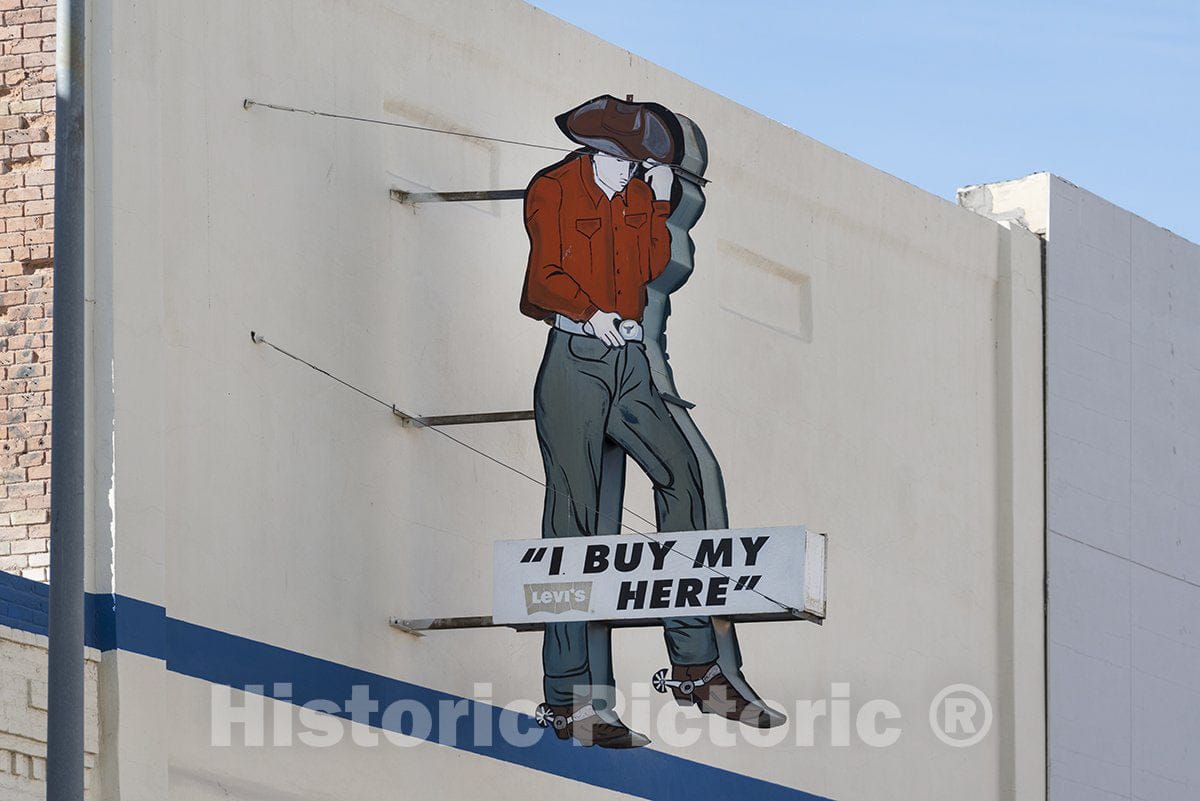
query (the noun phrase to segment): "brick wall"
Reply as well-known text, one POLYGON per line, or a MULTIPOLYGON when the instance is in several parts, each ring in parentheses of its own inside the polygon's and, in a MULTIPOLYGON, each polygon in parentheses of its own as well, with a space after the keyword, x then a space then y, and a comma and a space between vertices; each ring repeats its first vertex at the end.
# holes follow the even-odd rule
POLYGON ((50 442, 53 201, 55 70, 55 0, 0 0, 0 164, 0 339, 0 548, 0 569, 40 581, 48 581, 50 442))
MULTIPOLYGON (((0 799, 7 801, 45 801, 47 705, 47 637, 0 624, 0 799)), ((85 651, 85 742, 84 765, 85 798, 95 798, 95 772, 99 746, 99 721, 97 704, 98 652, 88 647, 85 651)))
MULTIPOLYGON (((49 588, 42 584, 0 571, 0 800, 5 801, 45 801, 48 659, 47 646, 48 602, 49 588)), ((98 650, 89 647, 84 649, 85 663, 85 755, 85 799, 95 797, 94 774, 99 744, 98 687, 98 650)))

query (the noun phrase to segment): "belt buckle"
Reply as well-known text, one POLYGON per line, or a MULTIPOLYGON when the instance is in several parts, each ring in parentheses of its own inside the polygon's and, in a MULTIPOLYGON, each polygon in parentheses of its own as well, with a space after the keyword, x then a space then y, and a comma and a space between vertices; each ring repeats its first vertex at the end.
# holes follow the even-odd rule
POLYGON ((627 341, 640 341, 643 336, 643 332, 641 324, 635 320, 622 320, 617 327, 623 339, 627 341))

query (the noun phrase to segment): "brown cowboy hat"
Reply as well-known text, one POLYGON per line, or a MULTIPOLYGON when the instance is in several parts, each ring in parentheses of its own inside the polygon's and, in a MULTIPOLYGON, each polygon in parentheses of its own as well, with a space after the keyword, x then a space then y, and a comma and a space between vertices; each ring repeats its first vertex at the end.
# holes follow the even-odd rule
POLYGON ((673 163, 678 149, 676 145, 679 124, 672 112, 656 103, 622 101, 610 95, 603 95, 586 102, 556 117, 556 122, 566 136, 577 143, 617 157, 638 161, 650 159, 664 163, 673 163))

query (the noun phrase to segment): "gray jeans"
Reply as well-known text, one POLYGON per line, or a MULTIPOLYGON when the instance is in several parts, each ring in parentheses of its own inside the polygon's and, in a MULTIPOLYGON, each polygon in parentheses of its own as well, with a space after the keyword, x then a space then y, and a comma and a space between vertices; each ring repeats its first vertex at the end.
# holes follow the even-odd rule
MULTIPOLYGON (((535 387, 536 427, 548 484, 543 517, 543 537, 587 536, 614 529, 615 521, 599 519, 602 456, 607 442, 617 445, 634 460, 653 482, 658 531, 704 530, 707 524, 696 455, 655 389, 643 344, 631 342, 620 348, 609 348, 597 338, 552 329, 535 387)), ((544 689, 547 704, 564 705, 582 701, 580 688, 613 685, 611 663, 591 664, 589 651, 608 652, 607 639, 597 647, 595 636, 609 637, 609 628, 577 622, 546 625, 543 649, 544 689)), ((710 619, 706 617, 665 618, 663 622, 667 650, 672 665, 701 665, 717 660, 717 645, 710 619)))

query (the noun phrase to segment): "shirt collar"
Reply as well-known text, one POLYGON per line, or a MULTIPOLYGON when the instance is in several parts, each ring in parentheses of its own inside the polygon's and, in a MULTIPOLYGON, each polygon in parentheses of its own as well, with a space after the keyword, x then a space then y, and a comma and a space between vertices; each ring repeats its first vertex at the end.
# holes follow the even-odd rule
POLYGON ((603 191, 598 184, 594 172, 593 162, 591 157, 586 155, 578 158, 580 178, 587 194, 591 200, 594 207, 598 207, 601 200, 606 197, 603 191))

